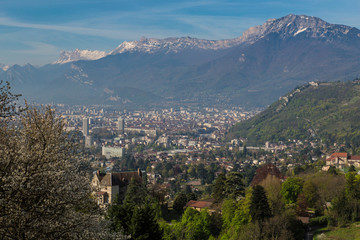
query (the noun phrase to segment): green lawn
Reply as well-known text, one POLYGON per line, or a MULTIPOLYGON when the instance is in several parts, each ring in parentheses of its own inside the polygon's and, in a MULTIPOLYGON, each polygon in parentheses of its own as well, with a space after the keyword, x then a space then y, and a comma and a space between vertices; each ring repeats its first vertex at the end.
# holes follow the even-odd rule
POLYGON ((314 239, 317 240, 333 239, 336 240, 349 240, 356 239, 360 240, 360 222, 356 222, 346 227, 338 228, 327 228, 327 227, 319 229, 314 233, 314 239))

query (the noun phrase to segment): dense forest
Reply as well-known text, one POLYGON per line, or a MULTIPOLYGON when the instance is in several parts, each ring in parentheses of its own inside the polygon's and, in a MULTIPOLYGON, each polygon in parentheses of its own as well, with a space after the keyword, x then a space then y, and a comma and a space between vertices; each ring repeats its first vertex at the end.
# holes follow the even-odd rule
POLYGON ((360 88, 359 80, 349 82, 345 82, 310 84, 297 88, 290 93, 282 97, 276 102, 269 106, 266 110, 249 120, 237 124, 228 131, 227 139, 240 138, 244 138, 249 145, 262 145, 267 141, 277 143, 280 141, 285 142, 289 140, 320 140, 325 144, 341 143, 346 144, 346 148, 353 148, 353 151, 360 148, 360 88))

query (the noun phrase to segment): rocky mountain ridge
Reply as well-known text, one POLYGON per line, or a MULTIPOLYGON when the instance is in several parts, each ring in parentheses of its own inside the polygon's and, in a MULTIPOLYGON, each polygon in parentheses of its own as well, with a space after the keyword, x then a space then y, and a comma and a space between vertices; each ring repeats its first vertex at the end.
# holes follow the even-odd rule
POLYGON ((96 60, 104 57, 108 55, 109 54, 104 51, 100 51, 96 50, 95 51, 87 50, 83 50, 77 49, 73 51, 62 51, 58 60, 52 63, 55 64, 62 64, 70 62, 73 62, 81 60, 96 60))
POLYGON ((135 105, 148 104, 177 104, 249 106, 266 106, 296 86, 313 81, 335 81, 352 80, 360 76, 360 30, 347 26, 328 23, 318 18, 301 15, 289 15, 279 19, 270 19, 262 25, 250 28, 237 38, 226 40, 206 40, 187 37, 179 38, 153 39, 143 38, 138 41, 124 42, 110 53, 77 50, 73 53, 65 52, 56 64, 50 64, 40 67, 14 65, 6 71, 0 71, 0 79, 9 81, 27 98, 32 97, 34 101, 91 104, 99 103, 116 104, 130 103, 135 105), (87 57, 97 59, 90 61, 87 57))
POLYGON ((186 49, 220 50, 229 48, 243 44, 251 44, 268 35, 274 33, 280 34, 282 38, 294 37, 299 34, 306 34, 310 37, 317 38, 326 38, 330 41, 329 37, 337 37, 341 39, 342 35, 352 34, 360 38, 360 32, 358 29, 343 25, 330 24, 324 21, 319 18, 302 15, 297 15, 291 14, 279 19, 269 19, 262 25, 252 27, 247 30, 238 38, 223 40, 207 40, 188 37, 159 39, 142 37, 139 41, 125 41, 109 53, 102 51, 91 51, 87 50, 63 51, 59 59, 55 63, 61 64, 74 61, 83 60, 96 60, 104 57, 108 55, 114 55, 129 52, 133 52, 154 53, 159 51, 163 51, 167 53, 176 53, 186 49))

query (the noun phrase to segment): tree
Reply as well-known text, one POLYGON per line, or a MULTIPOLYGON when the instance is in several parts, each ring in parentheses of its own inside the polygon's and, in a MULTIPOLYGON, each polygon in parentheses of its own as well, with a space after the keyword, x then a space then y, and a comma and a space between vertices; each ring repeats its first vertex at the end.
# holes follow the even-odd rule
POLYGON ((146 202, 147 191, 146 188, 142 183, 138 182, 133 178, 132 178, 128 186, 127 187, 126 196, 125 194, 124 202, 125 204, 136 205, 140 205, 146 202))
POLYGON ((135 206, 127 204, 123 203, 125 204, 113 204, 109 206, 107 213, 107 219, 109 219, 111 223, 110 226, 111 231, 116 232, 120 232, 124 231, 125 234, 130 235, 129 230, 135 206))
POLYGON ((225 182, 226 178, 225 174, 221 174, 215 179, 215 183, 212 186, 212 195, 216 202, 220 202, 224 197, 225 191, 225 182))
POLYGON ((358 176, 356 172, 348 172, 345 176, 346 180, 346 184, 345 188, 346 194, 348 198, 360 199, 360 176, 358 176))
POLYGON ((302 191, 306 199, 307 204, 308 202, 309 207, 313 207, 312 208, 316 206, 316 204, 320 197, 319 196, 318 191, 316 185, 310 180, 308 180, 304 183, 302 191))
MULTIPOLYGON (((1 181, 0 188, 0 234, 3 239, 94 239, 109 238, 105 230, 104 222, 101 221, 100 212, 91 195, 92 191, 88 175, 83 171, 84 161, 75 143, 69 140, 63 130, 64 126, 60 118, 56 117, 54 111, 49 108, 31 109, 24 112, 14 121, 2 121, 0 125, 0 177, 1 181)), ((2 106, 2 110, 11 111, 15 109, 2 106)))
POLYGON ((330 225, 338 225, 343 226, 351 221, 352 211, 351 207, 350 206, 349 201, 346 195, 345 191, 343 191, 334 198, 331 203, 330 214, 329 212, 330 218, 329 217, 330 225))
POLYGON ((349 169, 349 172, 356 172, 356 170, 354 166, 355 165, 351 165, 349 169))
POLYGON ((275 177, 279 179, 282 179, 283 177, 279 169, 273 164, 266 164, 256 170, 256 173, 251 183, 252 186, 258 185, 259 184, 266 179, 268 175, 274 176, 275 177))
POLYGON ((17 115, 18 114, 25 109, 21 108, 18 108, 16 102, 21 95, 19 94, 14 94, 10 92, 11 87, 9 82, 5 82, 5 85, 1 79, 0 84, 0 118, 5 118, 11 116, 17 115))
POLYGON ((271 217, 271 210, 269 206, 265 191, 263 187, 259 185, 253 187, 250 206, 250 214, 252 218, 253 221, 261 221, 267 218, 271 217))
POLYGON ((263 224, 262 229, 262 235, 261 239, 280 239, 295 240, 299 239, 300 240, 304 239, 305 231, 305 227, 301 221, 296 218, 296 214, 293 211, 289 210, 282 214, 275 216, 271 218, 263 224))
POLYGON ((296 203, 298 195, 302 190, 303 182, 303 180, 299 178, 293 177, 295 178, 288 178, 282 185, 281 193, 283 196, 286 202, 291 204, 292 203, 296 203))
POLYGON ((139 207, 135 207, 132 218, 131 219, 131 224, 129 227, 129 232, 131 236, 132 239, 136 240, 147 239, 151 240, 152 239, 156 240, 157 239, 161 239, 163 234, 158 223, 157 222, 155 210, 151 207, 149 203, 148 203, 143 206, 139 207))
POLYGON ((231 172, 226 176, 225 185, 225 194, 226 196, 234 199, 238 199, 240 196, 244 196, 244 187, 243 178, 241 174, 237 172, 231 172))
POLYGON ((173 209, 180 213, 184 212, 183 211, 184 206, 187 204, 188 200, 188 198, 186 194, 182 192, 180 193, 176 196, 174 200, 173 209))
POLYGON ((107 216, 111 223, 110 227, 113 232, 123 232, 132 239, 161 239, 162 235, 159 224, 157 222, 159 211, 159 205, 155 203, 153 198, 151 198, 144 185, 132 179, 127 189, 125 197, 123 202, 118 201, 108 207, 107 216))
POLYGON ((221 209, 222 215, 223 229, 225 229, 229 228, 233 220, 235 211, 236 209, 236 204, 234 200, 232 199, 226 199, 222 204, 221 209))
POLYGON ((308 215, 307 212, 308 205, 307 200, 304 194, 302 193, 300 193, 297 199, 297 201, 296 212, 298 216, 306 216, 308 215))
POLYGON ((327 172, 330 174, 337 175, 336 167, 334 166, 330 166, 327 172))
POLYGON ((167 238, 172 239, 179 239, 200 240, 208 240, 211 235, 211 229, 212 225, 211 218, 207 211, 205 210, 198 211, 191 208, 187 208, 182 216, 181 221, 174 224, 173 229, 174 230, 172 234, 174 236, 167 236, 167 238))
POLYGON ((272 210, 272 214, 274 215, 281 214, 284 208, 284 202, 281 193, 281 182, 279 178, 278 178, 274 175, 268 174, 266 178, 262 181, 261 180, 260 185, 264 187, 269 204, 269 205, 272 210))
MULTIPOLYGON (((224 221, 224 230, 229 229, 228 231, 231 236, 231 232, 240 232, 242 231, 244 226, 248 225, 251 221, 250 209, 251 199, 252 193, 251 195, 251 190, 250 188, 245 196, 246 197, 239 200, 234 207, 235 209, 233 213, 228 212, 228 214, 227 218, 228 218, 227 222, 224 221)), ((226 220, 225 218, 222 220, 226 220)), ((228 204, 230 203, 229 201, 228 204)), ((229 208, 228 211, 230 210, 229 208)))

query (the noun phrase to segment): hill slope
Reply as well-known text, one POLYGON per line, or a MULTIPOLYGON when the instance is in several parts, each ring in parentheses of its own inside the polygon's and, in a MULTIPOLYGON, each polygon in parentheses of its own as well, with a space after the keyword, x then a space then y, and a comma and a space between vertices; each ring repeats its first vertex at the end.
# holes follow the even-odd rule
POLYGON ((267 141, 273 142, 286 141, 289 139, 298 139, 302 140, 321 139, 325 142, 330 142, 338 141, 351 144, 353 146, 360 147, 360 84, 358 80, 350 82, 322 83, 317 86, 307 85, 297 88, 290 93, 282 97, 263 112, 248 120, 237 124, 229 130, 227 137, 229 139, 237 137, 247 138, 249 144, 263 144, 267 141))

